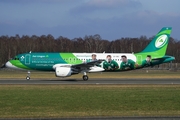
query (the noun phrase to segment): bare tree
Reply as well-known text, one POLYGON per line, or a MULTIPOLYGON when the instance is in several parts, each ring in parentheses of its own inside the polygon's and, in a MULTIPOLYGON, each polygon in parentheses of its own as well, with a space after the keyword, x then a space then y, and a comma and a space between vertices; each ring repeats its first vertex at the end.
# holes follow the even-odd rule
MULTIPOLYGON (((138 38, 122 38, 112 41, 107 40, 103 40, 99 34, 91 35, 87 36, 87 35, 83 38, 75 38, 71 40, 65 37, 61 36, 56 39, 50 34, 46 35, 39 36, 33 35, 30 37, 24 34, 21 38, 18 34, 14 36, 0 36, 0 65, 4 63, 9 59, 13 57, 18 54, 28 52, 30 51, 35 52, 100 52, 121 53, 129 53, 134 52, 136 53, 141 51, 150 43, 154 36, 150 38, 148 38, 145 36, 141 36, 138 38)), ((180 41, 170 38, 169 45, 168 44, 167 54, 174 56, 175 56, 176 60, 173 62, 180 62, 180 55, 179 57, 180 51, 180 41)))

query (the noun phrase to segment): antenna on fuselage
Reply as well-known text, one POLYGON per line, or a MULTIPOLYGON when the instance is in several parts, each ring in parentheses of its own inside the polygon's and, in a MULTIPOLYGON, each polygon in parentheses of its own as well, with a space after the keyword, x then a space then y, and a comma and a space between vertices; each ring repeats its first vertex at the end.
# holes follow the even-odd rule
POLYGON ((31 52, 32 51, 28 52, 31 53, 31 52))
POLYGON ((105 52, 104 50, 103 55, 105 52))

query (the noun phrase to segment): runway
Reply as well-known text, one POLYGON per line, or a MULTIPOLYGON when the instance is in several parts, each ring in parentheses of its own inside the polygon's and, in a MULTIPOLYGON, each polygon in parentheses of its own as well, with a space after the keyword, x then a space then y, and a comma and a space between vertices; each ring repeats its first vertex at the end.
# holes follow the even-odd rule
POLYGON ((171 84, 180 84, 180 79, 89 79, 88 81, 84 81, 80 79, 50 79, 52 80, 45 79, 47 80, 41 79, 24 80, 26 79, 22 80, 14 79, 0 79, 0 84, 83 84, 81 85, 86 84, 97 84, 95 85, 101 84, 105 84, 103 85, 110 84, 114 85, 121 84, 135 84, 133 85, 140 84, 166 84, 164 85, 171 84))

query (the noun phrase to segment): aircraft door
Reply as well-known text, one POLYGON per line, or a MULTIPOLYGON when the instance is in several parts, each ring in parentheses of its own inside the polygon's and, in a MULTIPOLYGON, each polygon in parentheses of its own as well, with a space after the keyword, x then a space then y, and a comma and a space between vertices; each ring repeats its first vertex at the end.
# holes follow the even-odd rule
POLYGON ((25 57, 25 64, 30 64, 30 54, 27 54, 25 57))
POLYGON ((137 57, 137 63, 140 64, 142 63, 142 57, 143 56, 139 55, 137 57))

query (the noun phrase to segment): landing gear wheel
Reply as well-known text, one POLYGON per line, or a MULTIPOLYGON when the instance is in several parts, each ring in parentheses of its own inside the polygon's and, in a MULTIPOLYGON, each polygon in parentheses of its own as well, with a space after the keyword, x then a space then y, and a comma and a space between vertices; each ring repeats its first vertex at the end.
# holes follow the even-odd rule
POLYGON ((26 80, 30 80, 30 78, 31 72, 29 71, 28 70, 26 80))
POLYGON ((27 75, 26 80, 30 80, 30 76, 28 76, 27 75))
POLYGON ((86 81, 88 80, 88 76, 87 75, 83 75, 83 80, 86 81))

